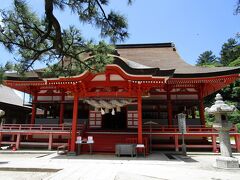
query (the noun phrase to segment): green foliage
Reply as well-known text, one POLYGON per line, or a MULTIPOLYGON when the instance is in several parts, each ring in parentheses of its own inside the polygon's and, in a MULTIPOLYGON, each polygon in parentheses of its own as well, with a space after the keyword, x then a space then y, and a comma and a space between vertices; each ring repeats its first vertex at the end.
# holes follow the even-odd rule
POLYGON ((211 127, 214 121, 215 120, 213 115, 211 115, 205 114, 206 125, 207 127, 211 127))
MULTIPOLYGON (((240 66, 240 45, 237 39, 232 38, 231 38, 227 40, 227 42, 223 44, 222 49, 220 54, 220 58, 215 58, 217 57, 213 55, 211 51, 207 51, 201 54, 198 59, 197 61, 197 65, 210 67, 214 67, 218 66, 222 64, 224 66, 232 66, 230 67, 240 66), (220 59, 217 62, 216 59, 220 59)), ((231 84, 219 91, 205 98, 204 102, 205 106, 211 106, 215 101, 214 99, 216 95, 216 93, 220 93, 225 101, 229 104, 234 104, 237 108, 238 109, 229 115, 229 120, 235 124, 237 125, 239 131, 240 133, 240 110, 239 112, 240 106, 240 80, 236 80, 235 82, 231 84)), ((206 115, 206 121, 207 125, 211 125, 214 120, 213 116, 209 115, 206 115)))
POLYGON ((239 86, 237 87, 233 87, 231 95, 232 99, 235 99, 236 100, 240 98, 240 87, 239 86))
POLYGON ((6 71, 13 70, 14 68, 14 64, 8 61, 7 61, 4 68, 5 68, 6 71))
POLYGON ((229 63, 229 66, 232 67, 240 66, 240 57, 236 58, 238 59, 232 61, 232 62, 229 63))
POLYGON ((5 78, 5 72, 7 71, 11 71, 15 70, 15 65, 12 63, 8 61, 7 61, 5 65, 3 66, 4 65, 0 65, 0 84, 2 84, 5 78))
MULTIPOLYGON (((229 65, 232 66, 233 64, 231 65, 231 63, 232 63, 240 57, 240 46, 237 40, 233 38, 229 38, 227 42, 223 44, 221 52, 220 63, 224 65, 225 66, 229 66, 229 65)), ((237 65, 237 62, 234 63, 237 65)))
MULTIPOLYGON (((54 14, 54 9, 57 8, 64 11, 67 7, 78 17, 81 22, 91 24, 100 29, 101 35, 103 38, 109 37, 113 43, 125 40, 128 36, 126 18, 122 15, 111 10, 107 13, 104 9, 109 4, 108 0, 56 0, 49 0, 45 1, 45 16, 41 17, 29 8, 27 1, 21 0, 14 0, 13 9, 9 10, 0 9, 0 17, 2 20, 0 27, 0 41, 9 52, 17 54, 19 70, 24 72, 32 68, 34 63, 37 61, 49 64, 56 63, 59 59, 68 58, 76 60, 73 66, 71 63, 70 67, 75 66, 75 70, 69 71, 71 70, 65 71, 66 67, 62 68, 63 74, 69 73, 70 76, 78 67, 81 72, 83 68, 93 71, 101 71, 106 64, 111 63, 111 60, 100 51, 96 51, 97 47, 100 49, 107 46, 107 45, 101 42, 96 45, 90 45, 93 43, 84 39, 81 34, 79 29, 73 26, 66 29, 62 28, 60 23, 54 14), (90 60, 85 62, 83 56, 87 53, 96 55, 90 60)), ((50 69, 57 71, 61 71, 60 67, 51 67, 50 69)), ((131 4, 132 0, 128 0, 128 3, 131 4)), ((106 49, 110 49, 113 47, 109 47, 106 49)))
POLYGON ((238 131, 239 134, 240 132, 240 123, 238 123, 237 122, 236 127, 238 131))
POLYGON ((4 79, 4 76, 5 70, 3 66, 0 66, 0 83, 1 85, 4 79))
POLYGON ((240 111, 238 110, 235 111, 228 116, 229 121, 230 121, 235 124, 240 123, 240 111))
POLYGON ((199 56, 197 60, 197 64, 195 65, 200 66, 208 66, 206 67, 217 66, 219 64, 218 61, 217 57, 214 55, 212 51, 206 51, 201 54, 199 56))
MULTIPOLYGON (((91 43, 87 44, 84 51, 89 52, 91 52, 90 56, 87 56, 83 62, 79 63, 75 57, 67 58, 63 59, 62 61, 57 64, 49 65, 48 63, 48 68, 44 69, 42 76, 48 78, 46 77, 72 76, 77 75, 83 73, 86 69, 94 73, 99 72, 101 72, 105 70, 105 64, 111 64, 113 61, 113 57, 109 55, 115 53, 115 47, 113 46, 107 45, 105 42, 101 41, 98 45, 91 44, 91 43), (65 64, 60 64, 63 63, 65 64)), ((79 57, 79 59, 83 59, 85 57, 79 57)))
POLYGON ((105 69, 105 65, 101 63, 103 62, 101 61, 106 61, 106 64, 111 64, 113 61, 113 57, 108 55, 113 54, 114 54, 115 50, 115 47, 113 46, 109 46, 105 43, 104 42, 100 42, 97 46, 95 45, 90 46, 90 47, 92 54, 91 54, 92 56, 85 62, 90 66, 94 67, 95 71, 95 72, 100 71, 104 71, 105 69))

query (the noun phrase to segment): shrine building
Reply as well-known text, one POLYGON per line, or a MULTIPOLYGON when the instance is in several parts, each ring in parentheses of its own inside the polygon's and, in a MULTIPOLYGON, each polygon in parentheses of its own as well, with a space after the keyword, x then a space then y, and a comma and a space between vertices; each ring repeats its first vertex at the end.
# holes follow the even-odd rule
MULTIPOLYGON (((115 152, 115 145, 121 143, 129 143, 144 144, 148 154, 150 148, 157 150, 171 149, 177 152, 181 147, 181 135, 178 128, 177 116, 180 112, 186 114, 187 131, 185 135, 187 148, 208 148, 216 152, 219 146, 216 142, 217 132, 211 127, 206 127, 204 115, 204 97, 208 96, 239 79, 240 67, 215 67, 211 68, 194 66, 187 63, 180 57, 173 43, 159 43, 155 44, 131 44, 117 45, 113 63, 106 66, 105 72, 94 74, 87 71, 76 76, 69 77, 42 78, 40 71, 27 72, 23 80, 17 73, 8 73, 4 85, 31 95, 32 99, 32 108, 31 117, 27 124, 4 124, 0 132, 1 138, 1 144, 13 143, 19 148, 26 146, 45 145, 50 149, 63 144, 68 144, 70 153, 75 153, 77 136, 84 138, 93 137, 94 142, 92 152, 115 152), (37 108, 42 109, 44 113, 37 114, 37 108), (10 134, 13 137, 9 140, 3 137, 10 134), (209 137, 212 141, 208 142, 209 137)), ((235 138, 236 143, 232 148, 240 152, 240 135, 234 127, 229 134, 235 138)), ((83 147, 83 151, 87 152, 87 147, 83 147)))

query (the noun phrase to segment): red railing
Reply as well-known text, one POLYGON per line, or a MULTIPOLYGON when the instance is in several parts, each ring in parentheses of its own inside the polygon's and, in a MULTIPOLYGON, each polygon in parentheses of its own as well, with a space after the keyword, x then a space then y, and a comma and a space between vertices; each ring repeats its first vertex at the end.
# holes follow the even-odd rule
MULTIPOLYGON (((0 126, 0 131, 70 131, 72 127, 70 126, 72 125, 67 125, 63 124, 61 125, 55 124, 4 124, 0 126)), ((81 124, 77 126, 78 131, 79 130, 81 130, 85 128, 85 125, 83 124, 81 124)))
MULTIPOLYGON (((71 125, 61 124, 63 125, 55 124, 4 124, 0 126, 0 131, 71 131, 71 125)), ((178 126, 173 126, 155 125, 151 125, 151 127, 148 125, 143 125, 143 130, 144 132, 161 133, 177 133, 180 131, 179 130, 178 126)), ((187 133, 215 133, 218 131, 212 127, 198 126, 190 125, 192 126, 187 126, 186 129, 187 133)), ((85 129, 85 124, 80 124, 77 126, 77 130, 81 130, 85 129)), ((237 128, 233 126, 231 130, 229 131, 233 133, 236 132, 237 132, 237 128)))
MULTIPOLYGON (((146 132, 150 132, 150 130, 153 134, 155 132, 170 133, 175 133, 179 132, 179 130, 178 126, 174 125, 175 126, 170 126, 158 125, 152 124, 151 126, 149 125, 143 125, 143 131, 146 132)), ((187 133, 206 133, 217 132, 217 130, 212 127, 207 127, 200 125, 189 125, 191 126, 187 126, 186 129, 187 133)), ((237 132, 237 129, 234 125, 230 131, 231 132, 237 132)))

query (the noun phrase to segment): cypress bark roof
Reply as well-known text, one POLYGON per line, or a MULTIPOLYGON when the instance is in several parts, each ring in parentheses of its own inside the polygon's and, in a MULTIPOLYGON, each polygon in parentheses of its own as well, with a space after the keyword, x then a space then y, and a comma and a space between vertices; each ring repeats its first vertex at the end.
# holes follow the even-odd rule
POLYGON ((120 56, 127 59, 143 65, 149 67, 156 68, 160 68, 160 70, 164 70, 175 69, 173 76, 174 77, 206 77, 220 75, 236 74, 240 73, 240 67, 204 67, 194 66, 187 63, 180 57, 175 48, 174 44, 170 43, 158 43, 156 44, 137 44, 121 45, 117 45, 117 51, 120 56))
MULTIPOLYGON (((127 72, 134 75, 141 74, 150 74, 154 76, 166 76, 180 78, 210 77, 217 76, 235 74, 240 74, 240 67, 204 67, 194 66, 187 63, 183 60, 177 52, 175 47, 173 43, 156 43, 154 44, 128 44, 116 45, 117 55, 115 58, 114 64, 116 64, 123 68, 127 72)), ((41 70, 31 71, 26 73, 27 78, 22 80, 38 80, 42 78, 40 76, 42 69, 41 70)), ((16 73, 7 73, 7 80, 15 80, 21 77, 16 73)))

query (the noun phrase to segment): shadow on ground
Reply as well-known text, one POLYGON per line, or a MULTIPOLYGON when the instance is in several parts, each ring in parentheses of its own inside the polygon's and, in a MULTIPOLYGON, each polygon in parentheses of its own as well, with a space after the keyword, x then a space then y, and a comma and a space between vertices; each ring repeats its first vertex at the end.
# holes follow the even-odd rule
POLYGON ((0 162, 0 164, 8 164, 10 162, 6 161, 2 161, 4 162, 0 162))
POLYGON ((185 162, 188 163, 194 163, 198 162, 198 161, 194 159, 189 156, 187 156, 175 155, 176 158, 180 159, 180 160, 185 162))
POLYGON ((198 162, 190 157, 182 157, 181 155, 177 155, 173 153, 171 155, 171 153, 153 152, 153 153, 145 157, 143 156, 134 157, 128 156, 119 156, 121 157, 116 156, 113 154, 91 154, 93 155, 87 154, 82 154, 77 156, 59 155, 51 158, 54 159, 68 159, 85 160, 125 160, 131 161, 132 160, 156 161, 160 161, 183 162, 181 161, 188 162, 198 162))
POLYGON ((115 180, 168 180, 166 179, 155 177, 143 175, 130 173, 122 172, 118 172, 120 173, 117 173, 114 179, 115 180))

